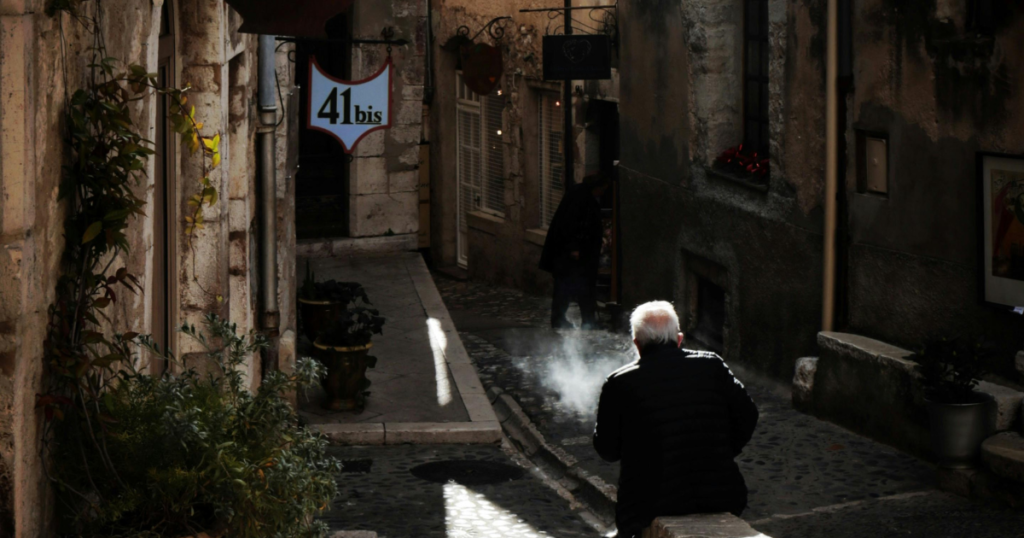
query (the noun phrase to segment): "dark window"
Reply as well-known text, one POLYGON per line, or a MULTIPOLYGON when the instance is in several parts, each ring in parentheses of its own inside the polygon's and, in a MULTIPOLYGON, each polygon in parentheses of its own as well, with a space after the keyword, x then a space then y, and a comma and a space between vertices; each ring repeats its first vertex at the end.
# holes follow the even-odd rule
POLYGON ((768 154, 769 145, 768 88, 769 47, 768 32, 768 0, 744 0, 745 8, 744 43, 744 142, 746 148, 764 155, 768 154))
POLYGON ((697 277, 697 320, 695 329, 692 335, 695 339, 713 351, 722 352, 724 342, 725 308, 725 294, 723 289, 705 278, 697 277))

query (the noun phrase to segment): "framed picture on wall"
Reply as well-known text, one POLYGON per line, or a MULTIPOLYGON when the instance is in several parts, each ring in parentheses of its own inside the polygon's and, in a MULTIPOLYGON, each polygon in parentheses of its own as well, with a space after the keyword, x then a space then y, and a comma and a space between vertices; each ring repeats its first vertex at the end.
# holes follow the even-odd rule
POLYGON ((1024 306, 1024 155, 1019 156, 990 153, 979 153, 977 159, 979 182, 979 248, 980 288, 983 301, 991 305, 1014 309, 1024 306))

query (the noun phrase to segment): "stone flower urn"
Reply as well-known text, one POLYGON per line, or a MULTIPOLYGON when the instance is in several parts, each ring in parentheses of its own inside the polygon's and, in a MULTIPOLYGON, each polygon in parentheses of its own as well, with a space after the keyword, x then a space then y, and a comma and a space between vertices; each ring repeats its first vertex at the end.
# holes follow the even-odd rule
POLYGON ((321 383, 326 394, 321 406, 325 409, 335 411, 362 411, 365 407, 366 395, 370 382, 366 377, 366 370, 375 366, 377 358, 367 355, 373 346, 372 342, 359 346, 350 346, 346 347, 325 345, 319 339, 313 344, 317 350, 317 358, 326 366, 327 374, 321 383))

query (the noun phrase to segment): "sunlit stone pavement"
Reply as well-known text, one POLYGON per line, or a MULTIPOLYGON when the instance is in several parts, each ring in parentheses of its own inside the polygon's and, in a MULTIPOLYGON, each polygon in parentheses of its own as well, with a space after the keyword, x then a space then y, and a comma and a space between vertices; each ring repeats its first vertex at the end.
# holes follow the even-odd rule
POLYGON ((417 476, 412 472, 418 466, 429 463, 462 461, 494 463, 517 467, 516 463, 497 446, 425 446, 402 445, 394 446, 332 448, 332 455, 349 464, 339 476, 339 494, 325 518, 332 529, 376 531, 380 538, 480 538, 597 537, 602 535, 574 512, 568 501, 560 497, 537 476, 525 469, 520 477, 489 484, 438 483, 417 476))

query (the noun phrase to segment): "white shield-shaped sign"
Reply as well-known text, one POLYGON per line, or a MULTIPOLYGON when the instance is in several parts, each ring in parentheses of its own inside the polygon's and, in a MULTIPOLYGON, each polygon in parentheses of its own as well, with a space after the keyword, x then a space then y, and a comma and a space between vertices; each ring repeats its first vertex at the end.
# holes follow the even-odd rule
POLYGON ((360 140, 372 131, 390 127, 392 75, 392 65, 390 57, 377 73, 361 81, 346 81, 331 76, 323 72, 315 58, 310 56, 309 105, 307 124, 308 129, 319 130, 332 135, 341 143, 346 152, 351 153, 360 140))

